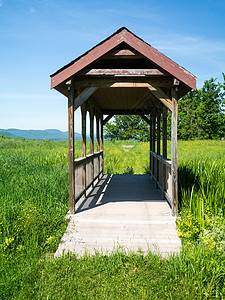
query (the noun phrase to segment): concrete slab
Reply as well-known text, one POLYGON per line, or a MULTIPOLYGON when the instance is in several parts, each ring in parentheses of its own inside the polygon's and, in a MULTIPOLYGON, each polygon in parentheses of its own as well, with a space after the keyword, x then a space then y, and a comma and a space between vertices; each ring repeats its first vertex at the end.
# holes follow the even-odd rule
POLYGON ((144 252, 145 253, 149 250, 159 253, 163 256, 180 252, 181 242, 177 234, 175 221, 177 219, 171 215, 171 209, 166 200, 163 200, 160 191, 155 189, 155 185, 151 180, 149 175, 104 175, 93 190, 90 193, 87 198, 79 201, 76 206, 76 213, 73 215, 69 215, 70 219, 67 229, 54 256, 58 256, 68 252, 73 252, 80 256, 87 252, 94 255, 97 250, 103 253, 110 253, 120 246, 126 251, 144 252))

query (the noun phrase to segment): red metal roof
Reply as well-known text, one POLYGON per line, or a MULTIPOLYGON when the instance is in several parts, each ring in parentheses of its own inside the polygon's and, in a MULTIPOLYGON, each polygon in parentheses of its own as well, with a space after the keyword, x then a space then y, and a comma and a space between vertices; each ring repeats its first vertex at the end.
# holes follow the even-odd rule
POLYGON ((126 28, 122 27, 117 31, 109 37, 85 53, 51 75, 51 89, 56 87, 63 82, 104 55, 111 50, 118 46, 122 43, 126 43, 128 45, 158 66, 182 82, 187 86, 192 89, 196 89, 196 77, 163 54, 141 39, 134 34, 126 28))

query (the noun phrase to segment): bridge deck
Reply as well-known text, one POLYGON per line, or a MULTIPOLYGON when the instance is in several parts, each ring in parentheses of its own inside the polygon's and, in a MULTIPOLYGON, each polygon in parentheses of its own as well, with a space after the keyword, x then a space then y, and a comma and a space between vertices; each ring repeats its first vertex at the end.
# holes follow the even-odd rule
POLYGON ((149 175, 104 175, 86 199, 78 202, 75 215, 71 215, 67 230, 64 235, 55 256, 61 255, 65 251, 75 252, 80 256, 86 251, 92 254, 97 250, 104 252, 110 252, 118 246, 122 246, 125 250, 140 251, 146 253, 149 249, 162 255, 165 256, 169 253, 179 252, 181 244, 180 240, 177 234, 175 222, 176 218, 171 216, 171 209, 166 201, 162 199, 161 193, 157 190, 149 175))

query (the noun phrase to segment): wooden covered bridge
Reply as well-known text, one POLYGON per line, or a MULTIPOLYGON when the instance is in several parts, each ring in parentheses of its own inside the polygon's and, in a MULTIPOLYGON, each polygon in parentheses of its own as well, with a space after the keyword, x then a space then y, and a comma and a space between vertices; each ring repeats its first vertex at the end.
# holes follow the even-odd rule
MULTIPOLYGON (((79 199, 87 199, 87 191, 94 186, 94 182, 104 183, 103 177, 103 126, 115 115, 140 115, 150 126, 150 173, 157 186, 161 191, 162 199, 166 199, 172 208, 172 215, 176 215, 178 204, 177 143, 177 127, 178 99, 183 96, 189 91, 196 88, 196 77, 132 33, 127 28, 123 27, 106 39, 85 53, 51 75, 51 86, 68 98, 68 123, 69 145, 69 185, 70 213, 75 214, 75 205, 79 199), (82 157, 74 160, 74 112, 81 106, 82 122, 82 157), (167 157, 167 115, 168 109, 171 113, 171 161, 167 157), (90 121, 90 155, 86 154, 86 121, 87 111, 89 111, 90 121), (94 152, 94 118, 96 122, 96 136, 97 152, 94 152), (162 126, 162 137, 160 128, 162 126), (160 147, 162 139, 162 150, 160 147)), ((121 188, 123 190, 124 182, 121 188)))

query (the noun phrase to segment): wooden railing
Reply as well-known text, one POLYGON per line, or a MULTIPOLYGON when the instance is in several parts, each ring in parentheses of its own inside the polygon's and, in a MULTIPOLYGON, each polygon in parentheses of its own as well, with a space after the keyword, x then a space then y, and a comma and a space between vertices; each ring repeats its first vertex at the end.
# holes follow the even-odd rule
POLYGON ((89 188, 94 186, 94 182, 98 179, 103 172, 103 150, 101 150, 101 151, 90 154, 85 157, 80 157, 82 158, 75 159, 74 163, 75 175, 75 204, 82 196, 86 196, 86 193, 89 188))
POLYGON ((163 195, 167 200, 172 207, 172 183, 171 160, 164 158, 160 155, 159 156, 156 152, 150 151, 151 168, 150 173, 152 177, 152 179, 156 182, 156 186, 161 189, 163 195))

